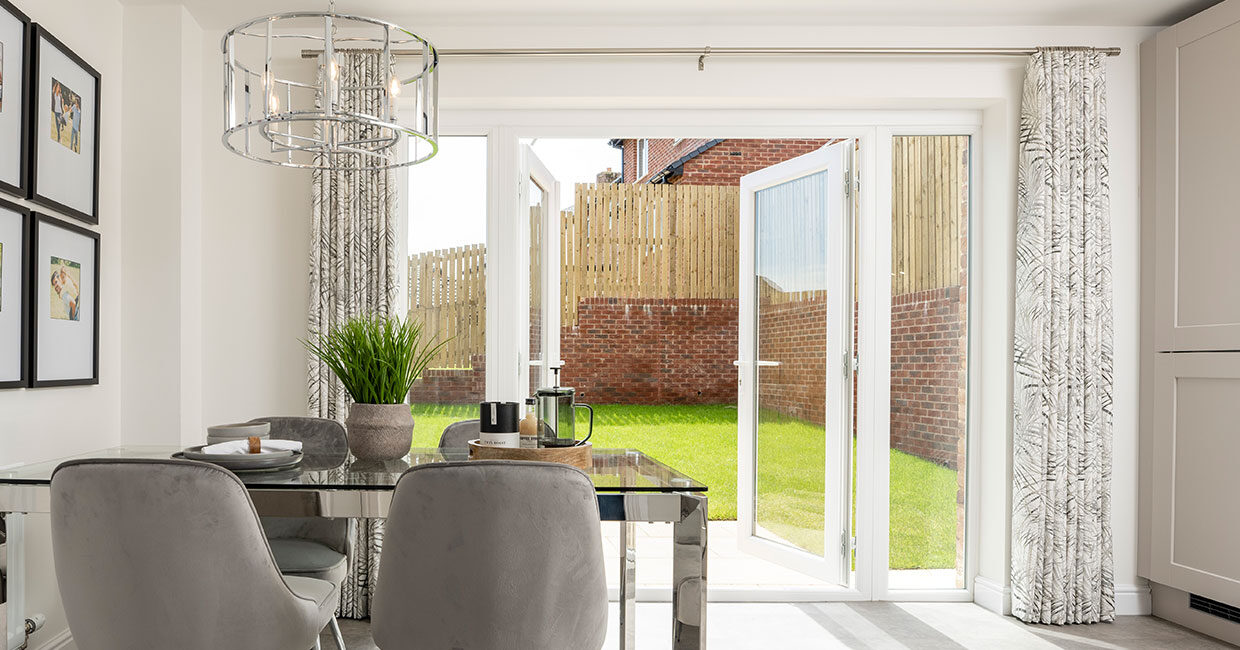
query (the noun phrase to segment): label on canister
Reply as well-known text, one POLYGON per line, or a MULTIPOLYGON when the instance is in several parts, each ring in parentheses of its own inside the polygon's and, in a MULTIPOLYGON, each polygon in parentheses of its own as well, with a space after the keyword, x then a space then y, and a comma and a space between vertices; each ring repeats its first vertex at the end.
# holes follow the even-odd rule
POLYGON ((480 444, 487 446, 513 448, 520 448, 520 437, 518 432, 504 433, 480 431, 480 444))

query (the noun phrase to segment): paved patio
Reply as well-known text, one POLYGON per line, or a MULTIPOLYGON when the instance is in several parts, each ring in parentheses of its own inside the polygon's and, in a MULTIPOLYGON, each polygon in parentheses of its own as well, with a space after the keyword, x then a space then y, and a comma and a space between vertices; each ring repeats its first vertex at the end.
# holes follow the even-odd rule
MULTIPOLYGON (((709 521, 708 526, 708 581, 711 601, 746 600, 789 600, 789 592, 811 593, 832 588, 830 584, 741 551, 738 546, 737 521, 709 521)), ((639 600, 649 602, 665 602, 669 600, 672 571, 672 524, 642 523, 637 525, 637 595, 639 600)), ((955 571, 951 569, 898 571, 891 574, 891 587, 903 589, 941 588, 954 584, 955 571)), ((618 592, 620 565, 619 524, 604 521, 602 532, 609 588, 613 600, 618 592)))

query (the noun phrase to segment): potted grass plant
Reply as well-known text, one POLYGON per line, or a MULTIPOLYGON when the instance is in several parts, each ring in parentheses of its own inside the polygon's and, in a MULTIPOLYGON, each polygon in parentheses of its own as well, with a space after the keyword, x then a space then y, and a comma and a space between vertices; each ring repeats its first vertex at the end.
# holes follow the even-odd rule
POLYGON ((327 365, 340 380, 353 402, 346 423, 349 449, 358 460, 396 460, 408 454, 412 443, 413 419, 406 400, 413 384, 448 341, 436 343, 424 337, 423 323, 379 316, 359 316, 333 327, 327 333, 318 333, 303 344, 309 351, 327 365))

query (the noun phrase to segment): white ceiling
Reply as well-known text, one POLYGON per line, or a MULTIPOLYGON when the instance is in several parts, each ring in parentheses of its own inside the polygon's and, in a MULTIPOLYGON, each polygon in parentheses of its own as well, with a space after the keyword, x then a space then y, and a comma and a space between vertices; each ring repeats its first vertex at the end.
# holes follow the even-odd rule
MULTIPOLYGON (((495 23, 549 22, 585 24, 630 23, 771 24, 926 25, 1054 25, 1158 26, 1171 24, 1220 0, 337 0, 337 11, 376 16, 409 24, 410 19, 451 23, 495 23)), ((185 4, 203 27, 217 28, 230 26, 249 18, 280 11, 327 8, 327 0, 121 0, 128 4, 185 4)))

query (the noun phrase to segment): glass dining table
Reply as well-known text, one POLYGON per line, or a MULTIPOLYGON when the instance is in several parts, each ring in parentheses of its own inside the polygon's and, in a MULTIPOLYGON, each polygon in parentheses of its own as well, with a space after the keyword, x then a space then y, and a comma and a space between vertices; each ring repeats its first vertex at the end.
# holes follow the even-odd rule
MULTIPOLYGON (((673 525, 672 646, 675 650, 705 649, 707 526, 707 486, 635 449, 594 449, 592 468, 587 471, 596 489, 601 519, 620 523, 619 635, 621 648, 627 650, 635 646, 636 594, 636 524, 640 522, 665 522, 673 525)), ((277 517, 386 518, 396 482, 405 470, 420 464, 467 459, 467 449, 414 449, 403 460, 378 462, 353 460, 347 457, 306 454, 298 467, 282 471, 238 473, 260 515, 277 517)), ((55 460, 0 468, 0 513, 6 517, 9 577, 7 582, 8 622, 8 648, 14 648, 14 632, 23 626, 24 566, 22 534, 25 514, 50 512, 50 480, 53 470, 65 460, 84 458, 168 458, 181 448, 158 446, 119 446, 55 460)))

